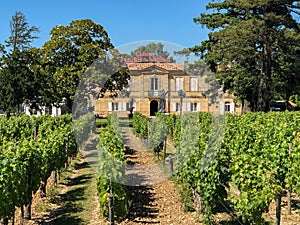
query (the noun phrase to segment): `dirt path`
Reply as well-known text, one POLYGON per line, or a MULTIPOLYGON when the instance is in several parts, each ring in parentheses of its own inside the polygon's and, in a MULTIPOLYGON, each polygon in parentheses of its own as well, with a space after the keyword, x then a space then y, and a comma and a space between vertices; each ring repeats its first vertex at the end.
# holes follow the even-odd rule
MULTIPOLYGON (((196 225, 194 213, 184 213, 179 202, 179 197, 174 188, 173 184, 161 170, 161 166, 156 163, 152 153, 145 149, 140 139, 134 136, 129 128, 125 128, 124 136, 124 140, 127 147, 127 182, 131 184, 128 188, 132 204, 128 217, 118 224, 125 225, 143 224, 186 225, 196 225)), ((32 221, 26 221, 26 225, 105 225, 109 223, 101 217, 99 211, 99 205, 97 196, 96 177, 96 170, 84 159, 79 157, 63 176, 56 189, 50 189, 47 198, 41 199, 37 193, 34 199, 32 217, 32 221)), ((90 159, 95 159, 91 156, 90 159)))
POLYGON ((148 224, 179 225, 185 224, 186 225, 193 225, 200 224, 195 221, 196 213, 185 213, 182 209, 178 194, 175 189, 173 184, 162 171, 161 166, 156 163, 152 153, 146 150, 141 140, 133 135, 132 131, 125 128, 123 135, 124 141, 127 148, 127 163, 132 166, 127 172, 128 176, 132 186, 127 186, 131 195, 130 196, 132 200, 132 204, 128 218, 121 223, 123 225, 148 224), (138 178, 135 182, 133 178, 138 178))

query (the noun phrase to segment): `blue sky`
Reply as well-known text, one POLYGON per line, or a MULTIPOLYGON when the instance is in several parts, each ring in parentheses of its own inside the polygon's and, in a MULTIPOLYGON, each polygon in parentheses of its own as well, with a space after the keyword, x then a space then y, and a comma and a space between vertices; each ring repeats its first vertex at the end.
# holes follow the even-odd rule
POLYGON ((193 18, 199 16, 201 12, 205 12, 205 6, 210 0, 153 0, 149 1, 141 0, 68 0, 51 0, 47 1, 37 0, 0 0, 0 43, 7 39, 10 34, 9 22, 16 11, 20 11, 24 13, 30 25, 38 26, 41 32, 37 35, 41 37, 32 44, 40 48, 50 37, 49 33, 52 28, 57 25, 67 25, 73 20, 88 18, 102 25, 108 33, 113 43, 116 47, 132 42, 144 40, 155 40, 171 42, 184 47, 191 47, 198 44, 203 40, 207 39, 208 31, 193 22, 193 18))

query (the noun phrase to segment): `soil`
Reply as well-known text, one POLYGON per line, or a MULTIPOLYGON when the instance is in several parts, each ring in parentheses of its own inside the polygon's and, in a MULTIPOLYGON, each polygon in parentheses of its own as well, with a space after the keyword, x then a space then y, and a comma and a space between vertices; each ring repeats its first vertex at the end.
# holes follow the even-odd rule
POLYGON ((184 212, 180 200, 179 196, 175 189, 173 182, 168 177, 169 175, 157 161, 152 152, 147 150, 140 138, 135 137, 130 130, 126 130, 123 134, 125 144, 127 147, 127 162, 135 167, 126 172, 130 174, 134 173, 136 177, 143 177, 143 179, 139 181, 138 185, 132 186, 128 186, 132 203, 128 217, 119 224, 124 225, 151 224, 179 225, 191 225, 202 224, 196 221, 198 215, 194 212, 184 212))

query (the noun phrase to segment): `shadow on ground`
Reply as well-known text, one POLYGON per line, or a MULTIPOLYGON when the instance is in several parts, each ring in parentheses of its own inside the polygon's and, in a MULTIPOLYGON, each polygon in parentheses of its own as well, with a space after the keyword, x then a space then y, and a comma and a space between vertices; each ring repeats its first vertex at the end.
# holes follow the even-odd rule
POLYGON ((159 212, 155 205, 153 205, 154 199, 153 188, 152 188, 148 186, 127 186, 128 193, 129 197, 132 200, 132 204, 129 210, 129 213, 126 219, 132 221, 137 221, 142 224, 157 224, 160 222, 150 222, 151 219, 157 218, 159 212))
MULTIPOLYGON (((84 194, 85 188, 83 185, 90 181, 92 178, 92 174, 83 174, 85 175, 80 175, 73 178, 69 178, 65 180, 63 185, 65 185, 70 190, 62 194, 60 194, 52 201, 56 203, 61 206, 54 210, 52 210, 47 218, 44 218, 37 222, 41 225, 81 225, 85 224, 83 220, 78 216, 77 217, 78 213, 82 212, 83 208, 79 203, 84 199, 84 194)), ((75 170, 79 170, 88 167, 87 163, 83 162, 75 165, 75 170)))

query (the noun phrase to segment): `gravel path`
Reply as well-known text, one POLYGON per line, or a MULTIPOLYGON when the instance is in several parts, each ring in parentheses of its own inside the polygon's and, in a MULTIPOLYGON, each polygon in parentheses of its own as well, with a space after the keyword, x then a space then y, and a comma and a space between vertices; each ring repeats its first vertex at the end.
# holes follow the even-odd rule
POLYGON ((128 187, 131 194, 132 204, 128 218, 121 223, 122 225, 149 224, 178 225, 193 225, 200 224, 195 221, 196 213, 187 213, 183 211, 178 194, 175 189, 173 182, 168 179, 169 175, 164 173, 161 165, 156 162, 155 158, 151 152, 147 151, 142 142, 139 138, 135 137, 131 130, 126 129, 123 134, 124 141, 127 148, 127 164, 132 165, 126 173, 129 178, 128 180, 134 185, 128 187), (133 180, 136 176, 137 180, 133 180))

